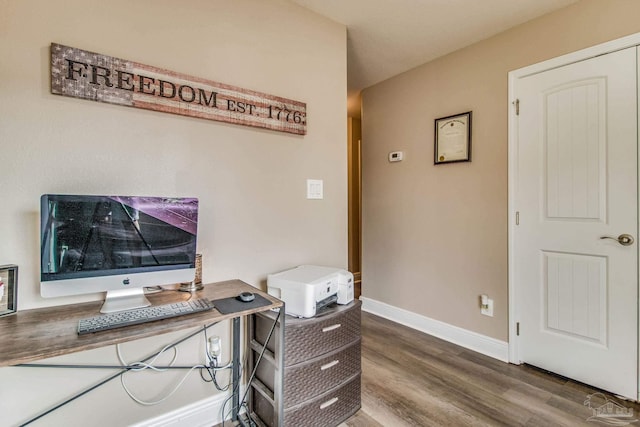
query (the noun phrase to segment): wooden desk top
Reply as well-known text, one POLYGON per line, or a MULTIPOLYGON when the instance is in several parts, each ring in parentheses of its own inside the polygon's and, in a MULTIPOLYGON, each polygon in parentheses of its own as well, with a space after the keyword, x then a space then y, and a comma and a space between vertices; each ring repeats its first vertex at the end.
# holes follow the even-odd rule
POLYGON ((224 315, 215 309, 208 311, 79 336, 76 331, 79 319, 100 315, 101 301, 20 311, 0 318, 0 335, 2 342, 0 354, 0 366, 8 366, 31 362, 41 359, 92 349, 194 327, 202 326, 283 306, 281 301, 239 280, 222 282, 206 284, 202 290, 193 293, 173 291, 168 291, 146 295, 150 302, 154 305, 183 301, 193 298, 221 299, 235 296, 244 291, 252 292, 261 295, 273 303, 271 305, 224 315))

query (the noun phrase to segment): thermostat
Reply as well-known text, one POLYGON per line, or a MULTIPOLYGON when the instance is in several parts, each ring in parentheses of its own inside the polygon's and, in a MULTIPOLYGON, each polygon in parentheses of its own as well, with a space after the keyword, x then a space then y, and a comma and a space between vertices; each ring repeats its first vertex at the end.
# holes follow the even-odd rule
POLYGON ((389 162, 398 162, 403 160, 403 152, 401 151, 397 151, 393 152, 390 152, 388 158, 389 162))

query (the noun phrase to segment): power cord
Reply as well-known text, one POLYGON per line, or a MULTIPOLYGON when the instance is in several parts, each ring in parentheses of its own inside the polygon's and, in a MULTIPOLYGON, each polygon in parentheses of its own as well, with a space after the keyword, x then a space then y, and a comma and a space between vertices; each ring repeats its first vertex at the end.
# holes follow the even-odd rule
POLYGON ((125 367, 130 366, 136 366, 137 368, 130 369, 130 371, 140 371, 148 368, 159 372, 166 371, 166 369, 158 368, 154 366, 155 361, 169 348, 172 348, 174 352, 174 356, 168 365, 169 367, 173 366, 177 358, 178 351, 176 347, 172 347, 168 345, 161 349, 152 359, 149 363, 141 362, 128 363, 124 359, 121 353, 120 344, 116 344, 116 351, 119 362, 125 367))
MULTIPOLYGON (((125 380, 125 376, 131 372, 140 372, 149 369, 156 372, 162 372, 167 370, 167 368, 159 368, 154 366, 154 362, 169 348, 173 348, 174 353, 173 357, 167 367, 172 367, 176 361, 178 352, 177 347, 170 345, 166 346, 156 354, 149 363, 141 362, 127 363, 122 356, 120 348, 120 344, 116 344, 116 350, 118 359, 123 367, 131 367, 126 371, 120 377, 122 387, 131 399, 140 404, 146 406, 152 406, 163 402, 176 393, 193 370, 198 369, 207 368, 206 365, 193 365, 173 389, 163 397, 154 401, 145 401, 135 396, 129 389, 125 380)), ((159 286, 145 287, 145 293, 149 294, 172 291, 178 291, 176 290, 166 289, 159 286)), ((213 375, 214 383, 219 390, 214 373, 213 375)), ((206 340, 206 334, 207 328, 203 328, 206 340)), ((207 350, 207 354, 210 360, 210 356, 207 350)), ((191 294, 189 300, 194 296, 191 294)))
POLYGON ((159 368, 154 365, 156 359, 160 357, 167 349, 171 348, 175 351, 173 357, 168 366, 172 367, 176 361, 178 352, 176 347, 171 345, 166 346, 156 354, 150 362, 141 362, 127 363, 124 359, 121 352, 120 344, 116 344, 116 350, 118 359, 123 366, 123 367, 134 366, 126 372, 120 375, 121 384, 128 396, 138 404, 146 406, 152 406, 163 402, 176 393, 190 374, 192 372, 196 369, 206 367, 203 365, 195 365, 189 369, 172 390, 163 397, 157 400, 151 401, 146 401, 134 395, 127 386, 125 379, 126 375, 130 372, 140 372, 149 369, 156 372, 163 372, 167 370, 167 368, 159 368))
POLYGON ((196 365, 191 368, 176 385, 172 390, 163 397, 157 400, 153 401, 145 401, 133 395, 133 394, 128 388, 125 381, 125 375, 121 375, 121 383, 125 391, 129 396, 133 400, 139 404, 146 406, 151 406, 156 405, 163 402, 177 392, 189 375, 193 370, 197 369, 203 365, 196 365))

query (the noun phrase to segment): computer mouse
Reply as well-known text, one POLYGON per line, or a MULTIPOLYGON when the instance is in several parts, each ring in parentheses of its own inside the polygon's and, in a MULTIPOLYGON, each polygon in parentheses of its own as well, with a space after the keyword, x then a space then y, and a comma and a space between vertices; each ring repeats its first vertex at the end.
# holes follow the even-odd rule
POLYGON ((236 297, 239 301, 246 302, 250 302, 254 300, 255 299, 255 295, 253 293, 249 292, 242 292, 236 297))

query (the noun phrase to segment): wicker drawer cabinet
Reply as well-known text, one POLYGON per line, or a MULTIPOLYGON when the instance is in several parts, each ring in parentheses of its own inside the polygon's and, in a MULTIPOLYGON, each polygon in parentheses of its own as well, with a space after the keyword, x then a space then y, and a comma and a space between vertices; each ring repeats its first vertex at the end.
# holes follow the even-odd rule
MULTIPOLYGON (((303 319, 286 316, 285 322, 284 367, 284 378, 282 402, 277 401, 277 393, 272 392, 278 388, 275 372, 276 363, 271 355, 280 345, 275 338, 278 334, 274 333, 267 346, 268 351, 258 367, 251 392, 251 410, 266 426, 276 426, 281 419, 284 426, 307 427, 325 427, 336 426, 358 411, 361 405, 360 386, 361 362, 361 331, 360 300, 350 304, 336 306, 313 318, 303 319)), ((251 338, 252 354, 250 358, 250 370, 268 335, 275 318, 274 313, 257 313, 250 323, 249 331, 251 338)))

